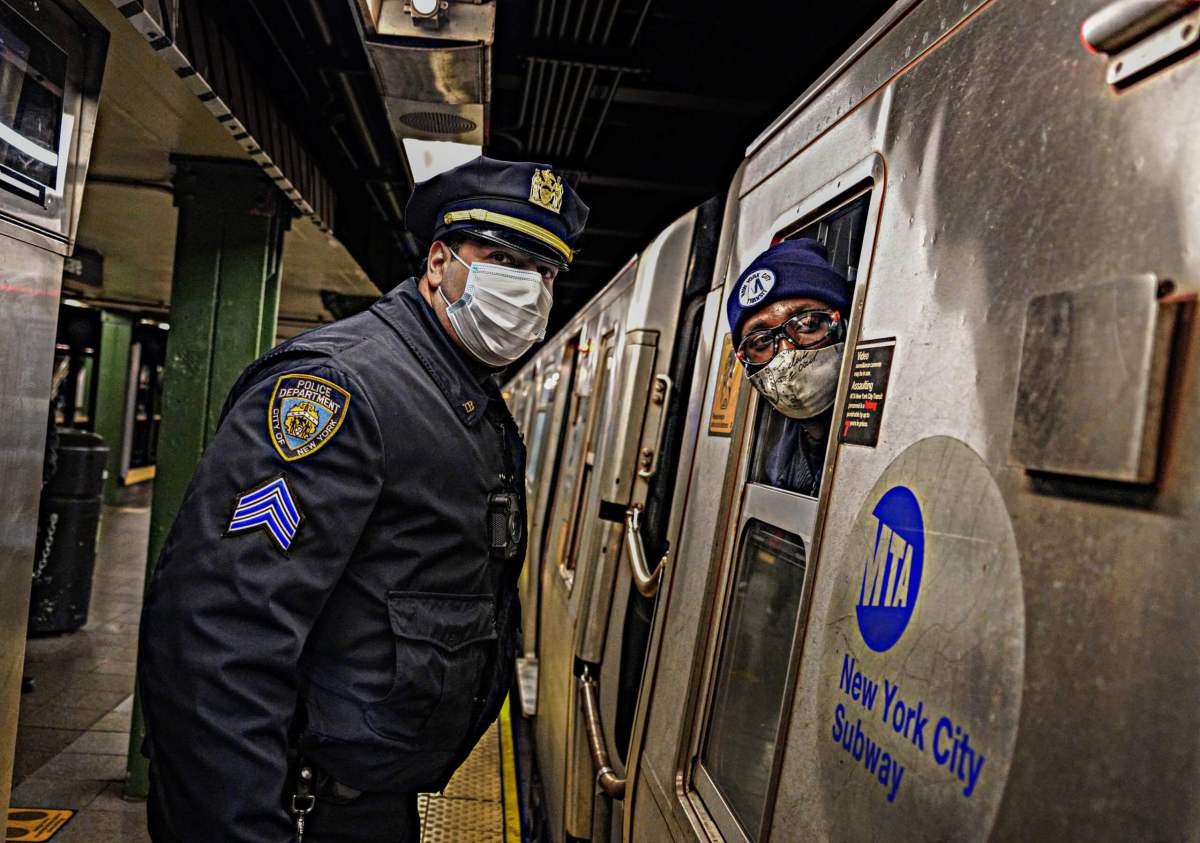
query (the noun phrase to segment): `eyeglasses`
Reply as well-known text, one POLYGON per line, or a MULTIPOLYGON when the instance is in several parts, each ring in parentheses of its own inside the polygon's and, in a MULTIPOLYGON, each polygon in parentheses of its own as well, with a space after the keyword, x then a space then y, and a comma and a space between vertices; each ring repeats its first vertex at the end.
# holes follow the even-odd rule
POLYGON ((758 366, 768 364, 777 353, 780 339, 785 338, 798 349, 814 348, 832 337, 835 342, 841 337, 843 328, 840 312, 827 310, 803 310, 794 314, 781 324, 773 328, 754 331, 746 335, 738 346, 737 357, 746 366, 758 366))

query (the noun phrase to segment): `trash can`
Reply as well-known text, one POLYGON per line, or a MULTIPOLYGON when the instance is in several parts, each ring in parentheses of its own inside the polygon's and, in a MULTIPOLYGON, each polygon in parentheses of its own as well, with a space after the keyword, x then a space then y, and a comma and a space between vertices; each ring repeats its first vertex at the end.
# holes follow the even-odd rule
POLYGON ((44 635, 75 631, 87 622, 108 449, 99 434, 64 428, 58 430, 57 465, 54 475, 43 489, 40 504, 28 630, 29 635, 44 635))

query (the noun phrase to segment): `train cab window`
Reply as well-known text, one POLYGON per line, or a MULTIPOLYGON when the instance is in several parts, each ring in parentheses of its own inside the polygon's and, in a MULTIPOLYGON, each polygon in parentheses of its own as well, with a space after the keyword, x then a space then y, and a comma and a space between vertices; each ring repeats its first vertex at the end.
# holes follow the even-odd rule
MULTIPOLYGON (((752 481, 815 497, 819 491, 832 409, 811 420, 788 419, 764 400, 760 400, 755 429, 755 440, 750 475, 752 481)), ((857 277, 870 198, 868 190, 854 197, 823 217, 781 234, 775 241, 803 238, 813 239, 825 245, 831 265, 853 286, 857 277)))
POLYGON ((712 712, 702 754, 703 770, 720 791, 742 828, 752 840, 760 836, 784 701, 793 630, 802 592, 806 559, 803 539, 758 520, 748 521, 740 547, 737 578, 729 613, 727 630, 715 682, 712 712))
MULTIPOLYGON (((771 832, 773 793, 792 697, 791 671, 795 662, 796 633, 804 605, 808 556, 817 522, 818 500, 833 407, 813 421, 787 418, 760 396, 752 430, 746 480, 742 488, 737 533, 727 565, 719 629, 700 736, 694 788, 725 839, 758 841, 771 832)), ((805 237, 824 244, 830 262, 853 286, 858 279, 860 262, 870 258, 865 249, 866 220, 871 212, 872 186, 865 186, 815 208, 816 213, 800 216, 795 225, 782 225, 773 241, 805 237)))

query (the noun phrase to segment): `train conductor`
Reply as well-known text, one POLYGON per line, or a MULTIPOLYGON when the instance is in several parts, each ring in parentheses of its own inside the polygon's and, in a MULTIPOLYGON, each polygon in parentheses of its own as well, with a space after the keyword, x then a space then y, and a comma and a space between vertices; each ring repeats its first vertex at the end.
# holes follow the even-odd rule
POLYGON ((192 479, 149 586, 141 623, 138 678, 146 719, 145 753, 151 758, 150 830, 155 842, 418 841, 417 792, 441 790, 495 717, 510 686, 521 618, 515 584, 525 555, 524 449, 492 376, 544 337, 555 274, 569 267, 589 210, 562 177, 547 166, 479 158, 418 185, 406 209, 410 231, 429 245, 424 275, 404 281, 362 314, 304 333, 268 352, 248 367, 229 393, 220 424, 192 479))
POLYGON ((853 287, 830 263, 825 247, 811 238, 777 243, 757 257, 739 276, 725 305, 737 356, 747 372, 749 382, 785 419, 779 435, 767 452, 765 470, 769 484, 813 497, 818 494, 843 353, 846 321, 853 287))

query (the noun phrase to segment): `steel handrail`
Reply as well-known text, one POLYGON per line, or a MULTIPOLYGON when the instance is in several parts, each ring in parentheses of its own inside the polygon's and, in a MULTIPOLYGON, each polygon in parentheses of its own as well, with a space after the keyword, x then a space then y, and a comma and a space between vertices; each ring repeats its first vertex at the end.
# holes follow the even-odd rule
POLYGON ((654 597, 659 588, 663 572, 668 562, 669 551, 665 553, 652 571, 647 567, 644 548, 640 532, 640 519, 642 508, 641 504, 636 504, 627 510, 625 517, 625 536, 626 552, 629 562, 632 579, 637 590, 645 597, 654 597))
POLYGON ((590 753, 596 774, 596 781, 606 795, 614 799, 624 799, 627 780, 619 777, 610 765, 600 717, 597 696, 598 683, 585 669, 583 674, 579 679, 579 689, 590 753))

